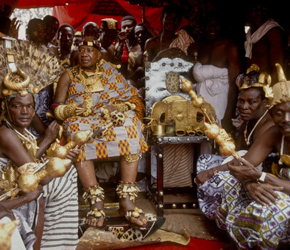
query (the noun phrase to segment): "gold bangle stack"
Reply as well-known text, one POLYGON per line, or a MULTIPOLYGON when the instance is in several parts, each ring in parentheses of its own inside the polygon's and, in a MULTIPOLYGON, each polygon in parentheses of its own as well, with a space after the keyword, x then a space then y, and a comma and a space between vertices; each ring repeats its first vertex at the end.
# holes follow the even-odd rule
POLYGON ((83 198, 86 203, 90 200, 90 203, 93 204, 98 203, 96 202, 104 201, 104 189, 102 188, 97 184, 92 187, 87 188, 84 193, 83 196, 83 198))
POLYGON ((75 113, 76 107, 77 109, 78 104, 69 104, 67 105, 60 105, 55 108, 54 113, 56 118, 60 120, 64 120, 72 116, 76 115, 75 113))

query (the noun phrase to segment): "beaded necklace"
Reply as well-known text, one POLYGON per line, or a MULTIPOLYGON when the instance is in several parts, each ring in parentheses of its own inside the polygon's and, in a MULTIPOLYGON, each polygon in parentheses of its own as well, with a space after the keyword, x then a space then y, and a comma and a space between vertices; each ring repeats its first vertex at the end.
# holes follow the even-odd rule
POLYGON ((250 146, 251 143, 250 142, 251 137, 254 131, 258 125, 268 112, 268 111, 267 109, 264 113, 259 119, 256 123, 252 130, 250 132, 248 137, 247 138, 248 123, 250 122, 247 122, 244 132, 244 138, 247 146, 250 146))

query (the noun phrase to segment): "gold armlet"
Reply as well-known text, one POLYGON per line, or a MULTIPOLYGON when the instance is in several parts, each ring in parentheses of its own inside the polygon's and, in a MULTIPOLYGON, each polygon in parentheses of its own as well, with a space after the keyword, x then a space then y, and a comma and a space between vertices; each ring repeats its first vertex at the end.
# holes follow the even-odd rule
POLYGON ((78 105, 79 104, 69 104, 67 105, 60 105, 55 108, 54 113, 56 118, 60 120, 64 120, 72 116, 75 116, 76 114, 75 112, 78 105))

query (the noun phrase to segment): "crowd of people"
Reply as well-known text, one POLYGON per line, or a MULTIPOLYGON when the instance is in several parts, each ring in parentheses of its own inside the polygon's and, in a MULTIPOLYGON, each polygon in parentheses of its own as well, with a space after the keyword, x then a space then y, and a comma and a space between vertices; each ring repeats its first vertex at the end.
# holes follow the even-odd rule
MULTIPOLYGON (((145 63, 156 61, 163 57, 180 57, 193 63, 192 74, 196 93, 215 108, 217 123, 234 138, 240 157, 233 158, 212 154, 212 144, 208 143, 197 160, 197 174, 194 181, 198 188, 198 197, 201 211, 231 236, 235 246, 241 249, 277 249, 282 243, 289 244, 290 194, 289 176, 290 130, 290 82, 286 78, 286 30, 269 16, 267 6, 258 1, 250 7, 246 15, 250 28, 244 36, 243 48, 231 34, 229 26, 217 11, 207 12, 203 20, 199 15, 189 18, 188 25, 180 28, 182 10, 179 6, 164 5, 161 18, 162 29, 156 36, 145 21, 139 24, 132 15, 124 16, 120 22, 110 17, 102 19, 100 25, 88 21, 79 32, 69 24, 60 24, 56 17, 48 15, 43 18, 33 18, 28 23, 26 31, 26 41, 17 41, 17 28, 6 15, 0 16, 3 25, 0 30, 2 51, 0 59, 5 76, 1 81, 1 93, 0 160, 1 194, 6 191, 8 179, 11 183, 20 175, 29 170, 31 162, 40 164, 52 143, 60 139, 63 144, 71 142, 79 131, 99 131, 84 147, 69 149, 66 158, 70 160, 63 175, 57 178, 47 177, 39 182, 38 187, 30 192, 20 192, 12 199, 0 200, 0 219, 7 217, 17 219, 21 222, 18 230, 23 240, 14 249, 76 249, 78 241, 78 184, 84 189, 83 197, 91 206, 85 222, 89 226, 101 228, 105 224, 104 193, 95 172, 95 160, 119 158, 120 175, 116 190, 119 200, 119 211, 133 226, 146 227, 148 222, 144 212, 134 204, 139 191, 136 181, 140 159, 149 148, 144 135, 144 111, 145 63), (47 53, 58 60, 59 79, 48 84, 39 91, 33 90, 33 76, 27 76, 17 67, 24 58, 7 51, 18 46, 18 42, 29 42, 42 53, 47 53), (63 128, 63 136, 58 136, 63 128), (44 212, 40 213, 40 206, 44 212)), ((180 154, 181 147, 164 149, 164 154, 180 154)))

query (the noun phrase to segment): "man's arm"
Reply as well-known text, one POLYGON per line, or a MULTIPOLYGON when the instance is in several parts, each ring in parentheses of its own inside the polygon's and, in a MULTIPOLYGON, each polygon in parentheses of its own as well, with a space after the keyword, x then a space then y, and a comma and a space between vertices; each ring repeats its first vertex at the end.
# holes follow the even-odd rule
POLYGON ((66 101, 67 95, 68 90, 70 82, 71 82, 70 79, 69 75, 67 71, 65 71, 61 76, 57 85, 56 91, 55 94, 54 103, 64 103, 66 101))
POLYGON ((278 63, 284 68, 285 62, 285 40, 283 32, 280 28, 277 27, 272 29, 266 34, 268 43, 269 43, 270 65, 272 70, 271 75, 272 80, 272 84, 274 84, 278 81, 277 72, 275 64, 278 63))
POLYGON ((238 91, 235 81, 236 81, 236 77, 241 73, 242 69, 242 67, 240 61, 239 49, 238 48, 235 44, 231 43, 228 46, 227 52, 228 60, 228 66, 229 84, 228 101, 226 111, 223 119, 222 120, 222 125, 228 133, 233 132, 232 118, 233 118, 236 106, 238 91))
POLYGON ((0 135, 0 148, 1 154, 5 157, 9 159, 13 162, 18 166, 22 166, 24 164, 29 162, 33 162, 32 158, 30 157, 25 149, 22 144, 16 133, 12 130, 7 128, 1 130, 0 135))

